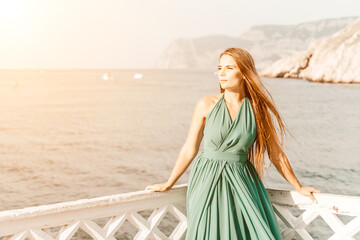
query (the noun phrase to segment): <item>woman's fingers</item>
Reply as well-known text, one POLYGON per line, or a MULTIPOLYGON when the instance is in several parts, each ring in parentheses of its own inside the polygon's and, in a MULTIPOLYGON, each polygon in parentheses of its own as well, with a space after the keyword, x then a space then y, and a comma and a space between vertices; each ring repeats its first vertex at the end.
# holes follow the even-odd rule
POLYGON ((158 185, 154 185, 152 188, 152 190, 156 192, 157 191, 159 191, 159 189, 158 185))
POLYGON ((321 193, 321 191, 314 188, 312 188, 312 192, 319 193, 321 193))
POLYGON ((313 202, 317 202, 317 201, 313 194, 311 193, 310 192, 309 196, 312 200, 313 202))
POLYGON ((147 186, 145 190, 148 191, 152 192, 153 190, 154 192, 154 185, 149 185, 151 186, 147 186))
POLYGON ((301 190, 299 192, 305 196, 310 197, 312 201, 317 203, 317 199, 314 197, 313 193, 320 193, 322 192, 312 187, 308 186, 303 186, 301 190))
POLYGON ((316 198, 314 197, 311 191, 308 191, 301 193, 305 196, 310 197, 313 202, 317 202, 316 198))
POLYGON ((163 191, 163 184, 155 184, 153 185, 147 186, 145 189, 146 191, 155 192, 163 191))
POLYGON ((154 191, 156 192, 159 191, 159 186, 158 185, 154 185, 153 190, 154 191))

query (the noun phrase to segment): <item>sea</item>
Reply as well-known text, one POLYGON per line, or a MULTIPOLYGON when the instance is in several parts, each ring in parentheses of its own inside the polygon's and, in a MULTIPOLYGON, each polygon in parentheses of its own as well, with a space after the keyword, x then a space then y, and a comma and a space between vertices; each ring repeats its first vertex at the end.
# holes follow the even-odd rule
MULTIPOLYGON (((215 69, 183 70, 135 69, 85 69, 79 70, 0 70, 0 155, 0 211, 144 190, 146 186, 167 181, 187 136, 195 105, 201 97, 221 93, 215 69), (104 72, 110 73, 114 79, 103 80, 104 72), (142 74, 142 78, 133 78, 138 73, 142 74)), ((287 127, 293 136, 287 135, 284 145, 284 150, 296 176, 302 185, 312 186, 325 193, 360 196, 360 84, 336 84, 311 82, 301 79, 260 78, 271 95, 287 127)), ((293 190, 292 186, 282 177, 266 156, 268 171, 264 176, 263 182, 267 188, 293 190)), ((175 184, 187 183, 191 165, 175 184)), ((323 232, 328 231, 321 228, 313 231, 323 232)), ((203 150, 202 142, 199 153, 203 150)))

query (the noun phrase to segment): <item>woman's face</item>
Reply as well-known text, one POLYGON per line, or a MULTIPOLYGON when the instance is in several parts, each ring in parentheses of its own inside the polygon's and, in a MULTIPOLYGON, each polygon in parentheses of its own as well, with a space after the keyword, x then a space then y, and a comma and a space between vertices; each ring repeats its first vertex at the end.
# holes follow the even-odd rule
POLYGON ((230 56, 225 54, 220 59, 218 69, 218 76, 221 87, 221 88, 226 89, 238 89, 240 86, 243 76, 234 59, 230 56))

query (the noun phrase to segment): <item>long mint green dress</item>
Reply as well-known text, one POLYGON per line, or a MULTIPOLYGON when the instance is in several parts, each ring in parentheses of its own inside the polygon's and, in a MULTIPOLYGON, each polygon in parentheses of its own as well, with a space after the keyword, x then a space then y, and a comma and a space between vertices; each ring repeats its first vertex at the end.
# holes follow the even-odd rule
POLYGON ((256 125, 254 113, 249 99, 245 97, 234 121, 232 121, 224 100, 224 93, 207 115, 204 131, 204 150, 194 161, 189 177, 187 192, 187 227, 186 240, 236 240, 240 239, 255 240, 282 239, 278 223, 272 206, 264 186, 254 166, 247 158, 250 148, 256 139, 256 125))

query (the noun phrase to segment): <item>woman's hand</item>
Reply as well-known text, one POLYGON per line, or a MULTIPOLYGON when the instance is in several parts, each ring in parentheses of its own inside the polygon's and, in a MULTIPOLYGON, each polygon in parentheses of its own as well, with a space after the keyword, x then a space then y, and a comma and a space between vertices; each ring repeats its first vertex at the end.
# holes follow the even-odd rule
POLYGON ((300 188, 296 189, 299 193, 303 195, 311 198, 313 202, 316 202, 317 204, 317 201, 314 196, 313 193, 321 193, 321 191, 309 186, 301 186, 300 188))
POLYGON ((171 186, 166 182, 167 183, 163 183, 151 185, 147 186, 145 190, 147 191, 154 192, 158 192, 167 191, 171 189, 171 186))

